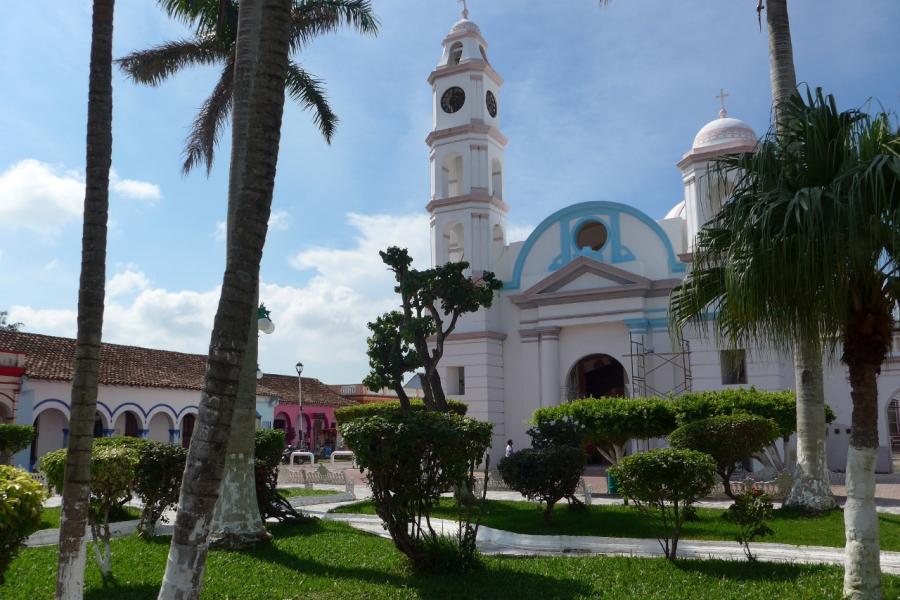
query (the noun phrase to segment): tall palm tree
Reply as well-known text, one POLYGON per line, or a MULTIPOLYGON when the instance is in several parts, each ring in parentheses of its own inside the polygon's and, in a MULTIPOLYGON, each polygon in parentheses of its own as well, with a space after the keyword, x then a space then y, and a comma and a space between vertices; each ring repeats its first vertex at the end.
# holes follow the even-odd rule
POLYGON ((109 185, 112 151, 112 49, 114 0, 94 0, 93 5, 88 98, 86 167, 82 259, 79 287, 76 352, 72 385, 67 457, 63 490, 56 591, 57 599, 80 599, 83 595, 85 548, 83 541, 87 519, 90 490, 90 461, 98 386, 102 329, 104 311, 109 185))
POLYGON ((880 598, 878 526, 874 503, 874 467, 878 449, 876 377, 890 345, 893 324, 892 313, 900 300, 900 132, 886 115, 871 116, 859 111, 838 112, 833 98, 818 91, 804 100, 797 92, 781 104, 777 136, 773 128, 752 155, 721 160, 722 171, 738 177, 734 195, 699 235, 691 272, 673 294, 670 308, 678 325, 700 324, 709 310, 716 311, 716 326, 726 337, 787 349, 810 339, 822 339, 831 351, 841 350, 841 360, 849 369, 853 415, 847 471, 845 598, 880 598))
MULTIPOLYGON (((200 65, 222 65, 220 78, 195 118, 185 144, 183 172, 187 173, 200 164, 204 164, 208 174, 211 168, 218 139, 231 114, 234 94, 234 76, 238 10, 238 0, 158 0, 169 15, 195 27, 195 37, 168 42, 145 50, 132 53, 115 61, 135 83, 157 86, 187 66, 200 65)), ((292 0, 290 10, 290 53, 296 55, 314 37, 335 31, 345 24, 364 34, 375 35, 379 28, 369 0, 292 0)), ((308 73, 292 59, 288 65, 287 90, 293 100, 305 108, 313 109, 313 120, 328 142, 332 139, 338 120, 328 103, 322 82, 308 73)))
POLYGON ((212 512, 219 494, 234 405, 251 328, 250 316, 254 311, 260 264, 270 211, 277 162, 287 74, 289 66, 291 0, 241 0, 238 20, 238 42, 235 50, 234 73, 235 81, 233 143, 229 187, 229 220, 225 271, 220 299, 214 323, 197 429, 188 452, 173 536, 159 599, 198 599, 203 577, 212 512))

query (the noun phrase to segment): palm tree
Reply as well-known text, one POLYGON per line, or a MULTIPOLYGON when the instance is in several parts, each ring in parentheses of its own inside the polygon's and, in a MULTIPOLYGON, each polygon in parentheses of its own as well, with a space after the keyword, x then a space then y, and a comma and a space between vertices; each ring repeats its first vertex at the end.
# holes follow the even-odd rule
POLYGON ((71 395, 68 446, 63 490, 56 591, 56 599, 82 599, 85 561, 85 545, 83 541, 88 514, 90 487, 90 462, 98 387, 102 330, 104 310, 109 184, 112 153, 112 49, 114 0, 94 0, 89 75, 85 195, 81 270, 79 288, 76 351, 71 395))
MULTIPOLYGON (((168 42, 149 49, 132 53, 115 61, 135 83, 157 86, 185 67, 195 65, 222 65, 220 78, 195 118, 185 144, 183 170, 185 174, 203 162, 208 174, 211 169, 218 138, 232 111, 234 92, 234 76, 238 10, 238 0, 158 0, 170 16, 184 21, 195 28, 195 37, 168 42)), ((364 34, 377 35, 378 24, 368 0, 292 0, 290 11, 290 52, 297 55, 313 37, 338 30, 344 24, 364 34)), ((322 82, 308 73, 294 60, 288 63, 287 92, 301 107, 312 109, 314 122, 328 142, 332 139, 338 120, 328 103, 322 82)))
POLYGON ((269 219, 278 153, 291 39, 291 0, 241 0, 237 24, 238 40, 234 55, 234 126, 229 188, 228 230, 226 268, 213 329, 196 433, 189 448, 174 530, 159 599, 195 599, 199 597, 207 552, 207 542, 213 510, 218 499, 235 400, 246 352, 259 277, 259 267, 269 219))
POLYGON ((725 337, 787 349, 810 339, 822 339, 831 352, 841 349, 840 359, 849 369, 853 415, 847 471, 845 598, 880 598, 879 548, 874 496, 874 467, 878 449, 876 376, 889 349, 893 325, 892 313, 900 299, 900 132, 885 114, 874 117, 857 110, 838 112, 833 98, 818 91, 807 94, 806 102, 797 92, 780 104, 777 132, 773 129, 752 155, 722 159, 721 170, 738 178, 733 196, 698 236, 693 269, 673 294, 670 308, 678 325, 701 324, 707 312, 716 312, 716 326, 725 337))

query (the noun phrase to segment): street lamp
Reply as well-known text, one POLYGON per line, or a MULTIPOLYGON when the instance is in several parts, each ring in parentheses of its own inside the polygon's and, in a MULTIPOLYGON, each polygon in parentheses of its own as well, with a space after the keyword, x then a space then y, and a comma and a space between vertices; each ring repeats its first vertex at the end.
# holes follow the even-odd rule
POLYGON ((275 326, 270 317, 270 311, 266 308, 264 304, 260 304, 257 311, 258 325, 258 330, 266 334, 270 334, 274 332, 275 326))
POLYGON ((299 415, 299 427, 301 440, 300 443, 301 450, 306 450, 305 420, 302 411, 302 379, 303 363, 298 361, 295 366, 298 377, 298 393, 299 415))

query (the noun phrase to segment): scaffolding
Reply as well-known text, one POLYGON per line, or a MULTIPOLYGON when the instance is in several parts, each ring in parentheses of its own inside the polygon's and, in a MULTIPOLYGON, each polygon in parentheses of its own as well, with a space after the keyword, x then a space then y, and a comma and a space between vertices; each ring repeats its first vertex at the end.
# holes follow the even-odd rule
POLYGON ((628 356, 631 364, 630 381, 632 397, 661 396, 676 396, 692 390, 692 379, 690 355, 690 346, 688 340, 681 339, 680 350, 671 352, 657 352, 646 346, 644 334, 630 333, 631 352, 628 356), (663 384, 657 381, 661 377, 650 377, 656 373, 668 366, 674 371, 671 381, 671 387, 664 389, 663 384))

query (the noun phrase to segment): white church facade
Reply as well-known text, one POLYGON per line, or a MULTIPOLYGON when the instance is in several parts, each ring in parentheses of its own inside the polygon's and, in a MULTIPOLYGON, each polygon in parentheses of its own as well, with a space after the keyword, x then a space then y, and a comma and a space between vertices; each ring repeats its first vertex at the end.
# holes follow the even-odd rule
MULTIPOLYGON (((673 347, 668 328, 668 296, 690 268, 693 239, 725 196, 721 190, 709 189, 707 174, 715 157, 754 149, 758 137, 748 125, 721 112, 720 117, 702 127, 677 166, 683 177, 683 200, 659 220, 628 204, 587 198, 565 207, 546 217, 523 242, 506 242, 506 218, 514 201, 504 195, 504 153, 507 141, 500 128, 502 79, 489 62, 486 42, 477 25, 464 16, 443 40, 443 57, 428 79, 433 88, 433 128, 426 140, 430 149, 431 199, 426 208, 430 216, 432 263, 468 260, 472 277, 489 270, 505 283, 491 309, 465 316, 447 342, 439 370, 449 396, 468 402, 470 415, 494 423, 494 451, 497 456, 509 438, 520 448, 528 446, 527 422, 535 409, 586 396, 615 395, 676 395, 687 390, 710 390, 741 386, 778 390, 794 388, 793 359, 760 348, 718 348, 716 342, 685 331, 685 345, 673 347)), ((900 337, 895 336, 895 346, 879 377, 879 473, 892 471, 891 444, 900 448, 900 337)), ((846 370, 841 364, 826 365, 826 399, 838 415, 828 430, 829 467, 843 471, 852 416, 846 370)))

